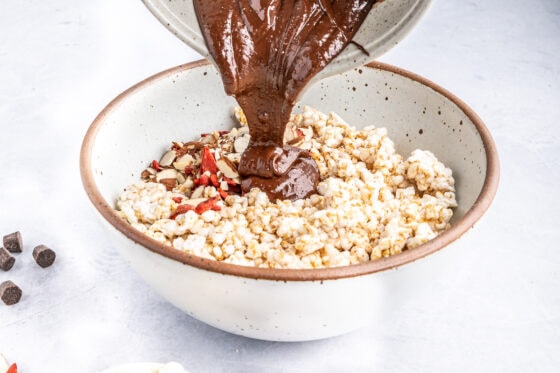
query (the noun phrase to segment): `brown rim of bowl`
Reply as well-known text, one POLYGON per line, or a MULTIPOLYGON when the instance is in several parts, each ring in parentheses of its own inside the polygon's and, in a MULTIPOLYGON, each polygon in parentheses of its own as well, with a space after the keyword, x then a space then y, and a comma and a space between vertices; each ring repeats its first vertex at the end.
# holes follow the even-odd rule
POLYGON ((118 216, 112 206, 104 200, 95 183, 90 160, 93 147, 97 133, 108 113, 125 98, 153 82, 179 72, 209 64, 208 60, 200 60, 171 68, 145 79, 123 92, 107 105, 90 126, 83 141, 80 156, 80 169, 83 186, 90 200, 101 215, 114 227, 128 238, 151 251, 193 267, 224 274, 256 279, 284 281, 318 281, 358 276, 377 272, 398 267, 424 257, 441 249, 456 240, 473 227, 489 207, 497 191, 499 180, 499 161, 496 147, 490 133, 478 115, 460 99, 447 90, 420 76, 400 68, 379 62, 370 63, 364 66, 390 72, 407 78, 429 87, 454 103, 465 113, 474 124, 483 142, 487 159, 487 172, 481 192, 473 205, 462 218, 455 222, 453 226, 430 241, 418 247, 392 256, 361 264, 338 267, 315 269, 273 269, 249 267, 210 260, 180 251, 159 242, 139 232, 118 216))

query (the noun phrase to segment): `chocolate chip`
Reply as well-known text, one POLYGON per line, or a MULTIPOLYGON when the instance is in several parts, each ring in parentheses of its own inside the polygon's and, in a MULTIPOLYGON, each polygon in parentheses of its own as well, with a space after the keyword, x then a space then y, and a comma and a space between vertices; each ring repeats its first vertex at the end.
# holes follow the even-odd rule
POLYGON ((19 302, 21 298, 22 294, 22 290, 15 284, 10 280, 0 283, 0 297, 6 305, 13 305, 19 302))
POLYGON ((9 252, 14 253, 21 253, 23 248, 22 240, 21 235, 19 231, 16 231, 16 232, 8 234, 3 237, 3 244, 4 246, 9 252))
POLYGON ((39 245, 34 248, 33 253, 33 257, 39 266, 43 268, 49 267, 54 262, 56 257, 56 253, 45 245, 39 245))
POLYGON ((15 258, 3 247, 0 247, 0 268, 4 271, 9 271, 13 266, 15 262, 15 258))

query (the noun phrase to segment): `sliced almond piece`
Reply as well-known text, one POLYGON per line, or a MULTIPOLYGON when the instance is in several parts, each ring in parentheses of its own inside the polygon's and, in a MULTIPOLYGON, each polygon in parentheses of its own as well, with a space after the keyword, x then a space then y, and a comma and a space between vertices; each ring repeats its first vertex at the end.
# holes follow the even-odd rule
POLYGON ((176 187, 177 183, 177 179, 175 178, 164 178, 158 181, 165 186, 168 191, 174 190, 173 189, 176 187))
POLYGON ((164 169, 156 174, 156 180, 159 182, 164 179, 176 179, 177 175, 177 171, 174 169, 164 169))
POLYGON ((204 143, 203 143, 199 141, 191 141, 184 144, 183 147, 190 149, 194 149, 196 150, 200 149, 204 147, 204 143))
POLYGON ((177 159, 177 162, 183 162, 192 163, 194 162, 194 158, 190 153, 189 155, 188 153, 183 155, 177 159))
POLYGON ((205 187, 206 186, 200 185, 193 191, 191 195, 191 199, 194 199, 202 197, 205 187))
POLYGON ((238 135, 249 134, 249 129, 248 125, 242 125, 242 126, 238 128, 238 135))
POLYGON ((240 163, 241 153, 230 153, 225 156, 233 163, 236 164, 240 163))
POLYGON ((188 166, 190 166, 194 164, 195 160, 191 155, 187 153, 178 158, 174 163, 173 161, 173 167, 178 170, 182 171, 188 166))
POLYGON ((216 161, 217 166, 219 170, 223 173, 223 175, 231 179, 238 178, 239 176, 239 172, 238 174, 237 168, 231 160, 226 157, 222 157, 216 161))
POLYGON ((199 140, 204 144, 213 145, 217 143, 217 140, 218 136, 216 132, 205 135, 199 140))
POLYGON ((186 179, 184 175, 182 173, 178 172, 177 171, 177 175, 176 177, 178 184, 182 184, 185 183, 186 179))
POLYGON ((234 148, 237 153, 243 153, 248 146, 250 140, 250 136, 248 135, 244 135, 237 137, 234 143, 234 148))
POLYGON ((176 152, 173 150, 169 150, 163 155, 159 162, 160 166, 165 167, 171 166, 174 161, 176 157, 176 152))
POLYGON ((149 178, 153 175, 147 170, 143 170, 145 171, 142 171, 141 175, 141 179, 144 180, 150 179, 149 178))

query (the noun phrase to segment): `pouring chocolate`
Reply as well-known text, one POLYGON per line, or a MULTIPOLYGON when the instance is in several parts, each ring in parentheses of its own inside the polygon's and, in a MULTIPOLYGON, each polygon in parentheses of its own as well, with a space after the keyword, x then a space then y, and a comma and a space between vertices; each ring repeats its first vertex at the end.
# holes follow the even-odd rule
POLYGON ((318 167, 309 152, 283 144, 285 128, 298 96, 308 82, 344 49, 349 44, 377 0, 243 0, 221 1, 193 0, 196 13, 207 47, 220 72, 226 93, 235 97, 245 114, 250 129, 251 141, 241 158, 239 172, 243 177, 242 188, 245 192, 256 186, 268 195, 271 200, 304 198, 316 192, 319 176, 318 167))

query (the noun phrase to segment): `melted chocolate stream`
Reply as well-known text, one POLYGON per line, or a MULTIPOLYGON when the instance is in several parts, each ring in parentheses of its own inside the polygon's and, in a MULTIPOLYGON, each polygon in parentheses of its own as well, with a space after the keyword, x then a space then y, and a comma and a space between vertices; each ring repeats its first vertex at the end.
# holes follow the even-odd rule
POLYGON ((319 176, 317 165, 309 153, 301 149, 283 145, 284 132, 297 97, 307 83, 346 47, 360 27, 376 0, 231 0, 225 1, 193 0, 196 13, 207 46, 221 74, 226 93, 235 97, 245 114, 248 122, 251 138, 248 148, 242 155, 238 171, 244 178, 241 186, 245 192, 256 186, 265 191, 271 200, 304 198, 316 192, 319 176))

